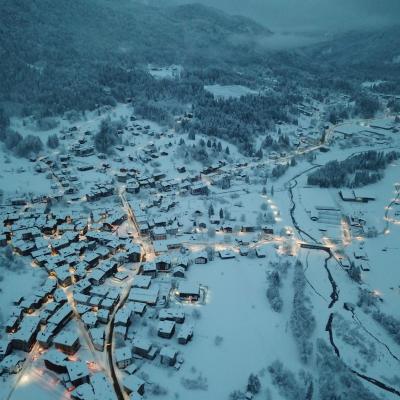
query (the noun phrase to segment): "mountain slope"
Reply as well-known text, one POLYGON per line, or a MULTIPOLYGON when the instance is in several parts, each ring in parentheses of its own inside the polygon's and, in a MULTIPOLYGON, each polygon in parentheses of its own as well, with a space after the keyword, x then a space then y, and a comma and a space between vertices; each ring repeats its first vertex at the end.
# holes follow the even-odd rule
MULTIPOLYGON (((197 66, 221 63, 235 63, 239 52, 255 55, 257 49, 247 45, 260 36, 270 35, 270 31, 248 19, 230 16, 215 9, 199 5, 171 7, 153 7, 128 0, 57 0, 57 4, 51 0, 0 0, 0 71, 2 78, 0 82, 0 100, 28 105, 46 104, 45 113, 59 112, 74 107, 74 97, 83 102, 78 107, 92 108, 96 102, 103 103, 101 77, 105 69, 109 75, 111 69, 122 68, 131 69, 138 65, 150 62, 162 64, 180 63, 197 66), (52 110, 46 110, 50 102, 52 110)), ((122 77, 123 81, 132 78, 122 77)))

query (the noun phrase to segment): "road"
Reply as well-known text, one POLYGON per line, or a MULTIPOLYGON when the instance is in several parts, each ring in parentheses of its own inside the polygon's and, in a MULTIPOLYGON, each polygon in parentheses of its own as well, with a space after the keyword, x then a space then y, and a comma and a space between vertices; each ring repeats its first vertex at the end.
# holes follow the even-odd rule
MULTIPOLYGON (((121 385, 115 368, 114 357, 113 359, 115 346, 114 341, 114 325, 116 313, 124 306, 128 298, 137 270, 134 270, 130 278, 126 283, 121 293, 119 301, 112 314, 106 330, 106 338, 105 345, 107 353, 108 367, 109 371, 118 400, 124 400, 129 398, 121 385)), ((145 257, 149 255, 154 255, 154 251, 150 243, 141 236, 139 227, 134 213, 126 198, 123 188, 119 188, 118 192, 123 208, 127 214, 127 221, 134 234, 135 242, 140 244, 144 250, 142 253, 140 262, 144 261, 145 257)))

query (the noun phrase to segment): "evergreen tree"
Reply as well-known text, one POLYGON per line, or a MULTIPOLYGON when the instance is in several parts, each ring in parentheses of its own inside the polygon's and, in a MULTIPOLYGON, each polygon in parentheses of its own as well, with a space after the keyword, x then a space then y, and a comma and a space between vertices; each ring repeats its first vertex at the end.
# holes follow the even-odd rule
POLYGON ((59 145, 59 140, 57 134, 54 134, 49 136, 47 141, 47 145, 49 148, 54 149, 58 147, 59 145))
POLYGON ((196 138, 194 131, 190 131, 188 135, 188 139, 191 140, 195 140, 196 138))

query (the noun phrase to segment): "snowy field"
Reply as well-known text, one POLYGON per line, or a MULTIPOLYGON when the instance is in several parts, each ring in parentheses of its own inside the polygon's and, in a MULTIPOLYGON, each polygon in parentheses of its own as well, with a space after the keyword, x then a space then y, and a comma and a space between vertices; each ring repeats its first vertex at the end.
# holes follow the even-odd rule
POLYGON ((257 94, 257 91, 251 89, 247 87, 240 85, 222 85, 217 84, 213 85, 205 85, 205 90, 213 94, 217 98, 227 99, 230 98, 240 98, 240 97, 252 94, 257 94))

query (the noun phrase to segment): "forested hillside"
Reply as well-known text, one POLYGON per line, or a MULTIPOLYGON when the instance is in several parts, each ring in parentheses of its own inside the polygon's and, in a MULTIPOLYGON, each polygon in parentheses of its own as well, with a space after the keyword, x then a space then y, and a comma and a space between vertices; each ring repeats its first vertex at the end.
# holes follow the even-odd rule
MULTIPOLYGON (((210 61, 230 62, 247 42, 260 35, 270 35, 268 30, 245 18, 228 16, 216 10, 200 6, 187 6, 168 8, 154 8, 126 0, 113 1, 95 0, 57 1, 57 8, 51 0, 1 0, 0 27, 0 71, 2 78, 0 85, 1 101, 24 104, 27 112, 40 110, 44 114, 58 113, 72 108, 89 109, 98 103, 106 104, 113 100, 103 90, 105 86, 111 83, 108 78, 112 70, 114 83, 125 87, 133 79, 128 73, 143 63, 154 62, 162 64, 177 63, 203 65, 210 61)), ((246 50, 246 62, 252 62, 251 54, 246 50)))

